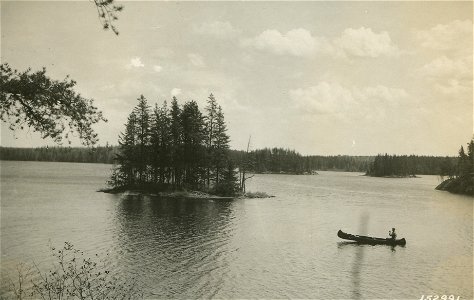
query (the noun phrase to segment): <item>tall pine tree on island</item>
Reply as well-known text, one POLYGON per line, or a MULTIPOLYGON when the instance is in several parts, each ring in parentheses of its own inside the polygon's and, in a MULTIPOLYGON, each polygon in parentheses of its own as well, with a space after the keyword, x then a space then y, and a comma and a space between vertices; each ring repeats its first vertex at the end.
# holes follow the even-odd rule
POLYGON ((152 172, 153 182, 157 182, 161 184, 169 183, 171 179, 170 178, 171 140, 170 117, 166 100, 161 108, 156 104, 154 108, 152 116, 150 141, 151 145, 150 154, 150 160, 152 172))
POLYGON ((205 157, 204 138, 205 140, 204 122, 203 117, 195 101, 191 101, 184 104, 181 116, 183 135, 183 153, 184 175, 184 185, 186 188, 197 189, 202 188, 201 183, 203 178, 205 157))
POLYGON ((150 129, 150 107, 148 106, 146 98, 142 94, 138 99, 138 105, 134 108, 133 112, 136 116, 137 122, 137 140, 136 155, 138 178, 140 184, 148 183, 148 170, 147 170, 149 162, 150 138, 151 138, 150 129))
POLYGON ((206 139, 205 143, 207 151, 206 152, 206 180, 207 188, 210 188, 211 181, 211 177, 212 170, 214 166, 214 161, 213 157, 214 153, 215 132, 217 112, 217 102, 212 93, 211 93, 207 100, 207 105, 205 109, 206 113, 205 117, 206 139))
POLYGON ((115 161, 118 164, 114 168, 109 184, 115 187, 130 187, 135 185, 136 169, 136 158, 137 124, 137 119, 135 114, 133 111, 128 117, 124 133, 121 133, 119 137, 119 152, 116 156, 115 161))
POLYGON ((182 136, 181 113, 181 108, 180 108, 176 97, 173 97, 171 104, 170 117, 170 148, 171 166, 171 170, 172 182, 175 189, 177 189, 181 186, 182 162, 182 136))
POLYGON ((215 145, 213 159, 214 157, 215 175, 215 182, 217 186, 224 178, 222 172, 224 168, 229 166, 229 145, 230 139, 227 133, 227 128, 224 119, 224 117, 221 106, 219 106, 217 111, 216 120, 215 136, 214 145, 215 145))

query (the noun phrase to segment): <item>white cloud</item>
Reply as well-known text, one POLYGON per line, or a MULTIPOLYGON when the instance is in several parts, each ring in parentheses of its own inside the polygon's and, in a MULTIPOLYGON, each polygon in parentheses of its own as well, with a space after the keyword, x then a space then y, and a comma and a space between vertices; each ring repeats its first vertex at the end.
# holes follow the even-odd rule
POLYGON ((359 104, 364 104, 368 105, 373 104, 395 105, 399 104, 401 100, 407 99, 409 96, 407 92, 403 89, 395 88, 390 88, 382 85, 378 85, 373 87, 357 88, 353 88, 353 94, 355 98, 359 104))
POLYGON ((182 92, 180 88, 173 88, 170 93, 172 97, 173 96, 177 96, 181 94, 182 92))
POLYGON ((189 59, 192 64, 197 67, 204 67, 205 65, 203 57, 201 55, 194 53, 189 53, 188 56, 189 59))
POLYGON ((250 39, 246 39, 242 41, 242 46, 250 46, 260 50, 268 51, 278 55, 287 54, 297 56, 311 57, 319 54, 323 54, 338 57, 366 57, 393 56, 398 55, 402 52, 393 44, 388 32, 384 31, 377 33, 370 28, 362 27, 358 29, 349 28, 345 29, 339 37, 331 39, 321 36, 313 36, 310 31, 302 28, 291 30, 283 34, 277 30, 266 30, 254 38, 250 39))
POLYGON ((281 33, 277 30, 266 30, 253 39, 244 40, 242 45, 249 45, 261 50, 266 50, 278 54, 288 54, 296 56, 310 56, 315 53, 317 45, 317 39, 311 35, 309 31, 302 28, 291 30, 284 34, 281 33))
POLYGON ((472 82, 473 78, 472 67, 472 56, 468 56, 452 59, 445 56, 441 56, 426 64, 417 70, 414 74, 422 79, 427 80, 432 83, 437 92, 439 92, 445 95, 459 96, 463 95, 472 97, 472 82))
POLYGON ((439 83, 435 84, 435 87, 436 91, 441 93, 447 96, 460 96, 464 95, 470 97, 472 102, 472 86, 473 82, 462 82, 456 79, 451 79, 441 84, 439 83))
POLYGON ((452 97, 472 98, 472 91, 473 87, 472 82, 473 75, 472 71, 473 55, 472 51, 473 31, 471 20, 455 20, 445 24, 439 24, 429 29, 416 31, 415 35, 422 46, 429 50, 433 50, 443 54, 416 70, 415 75, 421 79, 428 80, 432 85, 436 93, 452 97))
POLYGON ((348 88, 343 86, 338 83, 327 82, 323 81, 314 86, 290 90, 289 95, 299 109, 309 113, 350 115, 355 116, 371 114, 380 114, 382 109, 397 105, 403 100, 409 97, 408 93, 402 89, 385 87, 381 85, 361 88, 357 87, 348 88))
POLYGON ((399 55, 400 51, 392 42, 388 32, 384 31, 377 33, 373 32, 371 28, 362 27, 357 29, 349 28, 345 29, 341 36, 333 41, 334 48, 348 56, 367 57, 378 57, 384 55, 388 56, 399 55))
POLYGON ((339 112, 348 108, 355 100, 350 90, 336 83, 320 82, 315 86, 290 90, 290 96, 299 108, 311 113, 332 113, 339 112))
POLYGON ((462 58, 454 59, 449 58, 445 56, 441 56, 430 62, 421 67, 418 71, 419 75, 425 76, 431 79, 439 79, 454 78, 462 80, 468 80, 472 79, 472 56, 467 56, 462 58))
POLYGON ((143 67, 145 66, 142 62, 140 57, 135 57, 131 59, 129 65, 128 63, 128 67, 134 67, 138 68, 139 67, 143 67))
POLYGON ((215 22, 205 23, 194 27, 194 31, 199 34, 211 36, 216 38, 225 39, 229 39, 239 35, 241 31, 235 28, 230 22, 213 21, 215 22))
POLYGON ((154 65, 153 68, 154 71, 158 73, 162 71, 163 69, 163 67, 159 65, 154 65))
POLYGON ((423 47, 438 50, 452 50, 454 49, 472 51, 473 26, 471 20, 456 20, 446 24, 439 24, 427 30, 420 30, 415 32, 415 36, 420 42, 423 47))

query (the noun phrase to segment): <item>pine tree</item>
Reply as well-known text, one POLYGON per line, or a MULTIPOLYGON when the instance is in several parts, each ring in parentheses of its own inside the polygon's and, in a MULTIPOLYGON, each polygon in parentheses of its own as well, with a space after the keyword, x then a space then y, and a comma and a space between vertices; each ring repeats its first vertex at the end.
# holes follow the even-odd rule
POLYGON ((147 168, 149 160, 150 132, 150 107, 148 106, 146 98, 142 94, 138 99, 138 104, 133 111, 136 116, 137 122, 137 155, 136 153, 137 160, 137 164, 138 178, 140 183, 146 183, 148 179, 148 175, 147 168))
POLYGON ((198 188, 201 180, 200 179, 204 177, 205 139, 204 119, 195 101, 191 101, 184 104, 181 116, 183 135, 183 160, 185 173, 184 180, 187 186, 194 189, 198 188))
POLYGON ((474 174, 474 140, 471 140, 468 144, 468 160, 467 165, 468 163, 468 169, 467 169, 469 174, 474 174))
POLYGON ((222 170, 222 178, 220 182, 216 186, 216 194, 223 196, 235 196, 239 192, 240 188, 238 182, 239 181, 238 176, 238 172, 237 172, 234 164, 231 160, 227 160, 225 166, 222 170))
POLYGON ((160 128, 161 143, 160 146, 160 162, 161 170, 160 177, 161 183, 165 183, 165 179, 169 184, 170 178, 170 171, 171 164, 170 166, 171 154, 171 121, 169 111, 167 106, 167 102, 165 101, 162 107, 159 112, 160 114, 160 118, 162 125, 160 128))
POLYGON ((221 106, 219 106, 217 112, 216 117, 216 121, 214 147, 214 153, 215 179, 217 185, 222 177, 221 170, 227 166, 226 165, 228 158, 228 154, 230 138, 227 134, 227 128, 224 119, 224 117, 221 106))
POLYGON ((151 146, 150 163, 152 166, 152 172, 153 182, 162 184, 166 181, 169 181, 168 171, 170 166, 170 144, 171 140, 170 123, 170 119, 166 101, 161 108, 156 104, 151 117, 151 127, 150 142, 151 146))
POLYGON ((206 138, 205 142, 206 150, 206 179, 207 187, 210 188, 211 175, 211 171, 214 167, 214 162, 213 158, 214 154, 214 142, 216 138, 215 135, 216 128, 217 106, 217 102, 212 93, 211 93, 207 101, 207 105, 205 109, 207 115, 205 116, 206 138))
POLYGON ((118 165, 114 170, 110 184, 115 187, 124 186, 134 186, 136 179, 136 158, 137 128, 137 118, 134 112, 129 115, 124 133, 121 133, 119 137, 119 152, 116 157, 116 161, 118 165))
POLYGON ((182 169, 183 162, 182 159, 183 154, 182 153, 182 132, 181 113, 181 109, 178 104, 176 97, 173 97, 171 104, 170 117, 170 131, 171 135, 170 142, 171 170, 172 181, 175 188, 181 187, 182 169))
POLYGON ((74 90, 76 82, 68 77, 61 81, 52 79, 47 75, 45 67, 40 71, 33 72, 29 69, 22 72, 13 69, 6 63, 1 63, 0 68, 0 120, 8 125, 9 129, 14 130, 28 128, 40 133, 42 138, 50 138, 59 145, 65 140, 71 143, 70 137, 75 132, 83 144, 87 146, 94 146, 98 141, 98 135, 93 129, 93 125, 102 121, 107 121, 94 104, 93 100, 84 98, 74 90))

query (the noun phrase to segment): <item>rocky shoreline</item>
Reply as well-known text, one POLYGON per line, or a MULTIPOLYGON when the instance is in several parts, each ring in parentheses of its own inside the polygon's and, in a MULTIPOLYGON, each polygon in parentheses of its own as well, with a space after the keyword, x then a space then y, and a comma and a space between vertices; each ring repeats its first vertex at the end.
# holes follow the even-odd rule
POLYGON ((142 195, 172 198, 198 199, 221 200, 247 199, 260 198, 271 198, 275 196, 262 192, 248 192, 244 194, 233 196, 223 196, 215 195, 200 191, 154 191, 141 189, 125 188, 104 188, 97 191, 112 194, 135 195, 142 195))
POLYGON ((451 192, 451 193, 467 195, 474 197, 474 188, 473 190, 474 182, 474 174, 466 175, 445 180, 439 184, 436 188, 436 190, 441 190, 451 192))

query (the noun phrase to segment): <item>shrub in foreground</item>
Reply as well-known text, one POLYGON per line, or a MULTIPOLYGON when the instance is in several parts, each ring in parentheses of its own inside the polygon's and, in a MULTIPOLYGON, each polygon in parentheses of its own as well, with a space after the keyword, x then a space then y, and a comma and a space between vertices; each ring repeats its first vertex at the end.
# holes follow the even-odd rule
POLYGON ((71 243, 65 242, 64 246, 60 249, 51 247, 53 262, 51 267, 48 271, 43 271, 35 264, 29 266, 24 263, 18 266, 18 277, 14 280, 10 280, 9 285, 9 289, 11 297, 17 299, 24 299, 28 298, 41 299, 130 299, 143 298, 143 294, 141 288, 136 280, 126 281, 108 270, 104 261, 87 258, 82 251, 75 249, 71 243))

